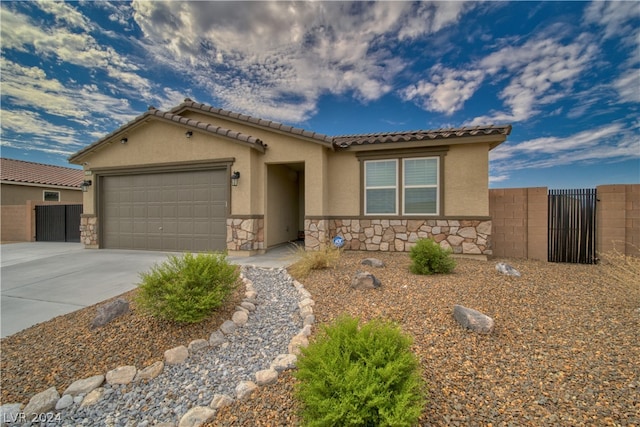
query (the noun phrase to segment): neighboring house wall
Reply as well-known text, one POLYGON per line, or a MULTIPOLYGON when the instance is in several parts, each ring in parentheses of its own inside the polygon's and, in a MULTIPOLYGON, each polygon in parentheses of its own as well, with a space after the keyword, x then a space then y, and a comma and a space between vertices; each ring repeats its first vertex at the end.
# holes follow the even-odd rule
POLYGON ((4 183, 0 185, 1 203, 1 211, 0 215, 1 221, 0 237, 4 242, 13 241, 11 242, 35 241, 35 205, 61 204, 82 204, 83 197, 80 190, 73 190, 56 187, 46 187, 29 185, 11 184, 4 183), (60 202, 49 202, 43 200, 45 191, 54 192, 59 192, 60 202))
MULTIPOLYGON (((531 188, 493 189, 489 191, 490 211, 493 223, 492 247, 494 256, 547 260, 548 242, 548 189, 544 187, 531 188)), ((640 184, 629 184, 625 185, 603 185, 597 187, 596 226, 596 252, 601 253, 615 249, 628 255, 640 256, 640 184)))

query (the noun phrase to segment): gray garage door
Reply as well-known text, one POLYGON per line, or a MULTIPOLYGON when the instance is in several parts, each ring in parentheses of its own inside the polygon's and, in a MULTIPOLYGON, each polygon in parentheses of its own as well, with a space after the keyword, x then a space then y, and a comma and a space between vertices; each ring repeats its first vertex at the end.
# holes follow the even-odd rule
POLYGON ((104 177, 101 183, 103 222, 103 247, 107 248, 176 251, 205 251, 226 249, 226 216, 228 196, 228 183, 226 169, 214 170, 142 174, 138 175, 108 176, 104 177))

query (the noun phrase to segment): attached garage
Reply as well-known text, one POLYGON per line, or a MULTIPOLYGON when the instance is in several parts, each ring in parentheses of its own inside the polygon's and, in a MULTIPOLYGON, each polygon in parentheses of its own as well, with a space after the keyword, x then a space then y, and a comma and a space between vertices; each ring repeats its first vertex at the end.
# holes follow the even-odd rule
POLYGON ((229 187, 226 168, 209 170, 183 171, 102 176, 100 184, 101 199, 100 204, 103 211, 103 247, 114 249, 127 249, 173 251, 211 251, 226 249, 226 225, 229 187))

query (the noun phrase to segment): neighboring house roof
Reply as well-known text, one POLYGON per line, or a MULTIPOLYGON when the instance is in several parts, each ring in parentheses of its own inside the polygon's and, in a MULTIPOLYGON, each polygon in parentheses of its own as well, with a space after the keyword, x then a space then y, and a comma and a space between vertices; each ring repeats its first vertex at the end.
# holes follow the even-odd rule
POLYGON ((0 158, 0 180, 4 183, 15 183, 48 185, 75 188, 80 188, 84 178, 84 174, 83 170, 64 167, 4 158, 0 158))
POLYGON ((229 120, 300 137, 323 145, 332 149, 345 150, 372 144, 397 143, 419 141, 427 142, 440 139, 495 135, 509 136, 512 125, 467 127, 444 129, 395 132, 355 135, 331 136, 299 128, 268 120, 258 118, 192 101, 187 97, 184 102, 165 113, 151 106, 146 112, 95 142, 74 154, 68 160, 72 162, 77 161, 80 156, 93 150, 99 146, 113 141, 125 136, 127 131, 151 119, 163 120, 179 123, 188 128, 207 132, 239 142, 263 153, 268 146, 256 137, 231 130, 209 123, 187 118, 181 115, 186 111, 202 112, 229 120))

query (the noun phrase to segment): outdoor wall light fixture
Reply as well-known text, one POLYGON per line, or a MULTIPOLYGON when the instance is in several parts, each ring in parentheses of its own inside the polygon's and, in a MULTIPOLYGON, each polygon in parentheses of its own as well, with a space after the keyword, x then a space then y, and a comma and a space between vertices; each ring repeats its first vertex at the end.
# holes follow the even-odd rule
POLYGON ((126 144, 128 142, 128 138, 124 137, 126 138, 122 138, 120 141, 121 144, 126 144))
POLYGON ((235 170, 231 176, 231 182, 232 186, 237 186, 240 176, 240 172, 236 171, 235 170))
POLYGON ((88 191, 88 187, 92 185, 92 181, 90 180, 86 180, 82 182, 81 186, 82 192, 86 192, 88 191))
POLYGON ((193 132, 191 131, 187 131, 186 130, 185 135, 187 138, 191 138, 193 134, 193 132))

